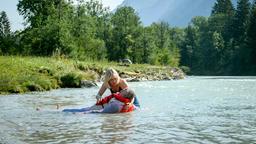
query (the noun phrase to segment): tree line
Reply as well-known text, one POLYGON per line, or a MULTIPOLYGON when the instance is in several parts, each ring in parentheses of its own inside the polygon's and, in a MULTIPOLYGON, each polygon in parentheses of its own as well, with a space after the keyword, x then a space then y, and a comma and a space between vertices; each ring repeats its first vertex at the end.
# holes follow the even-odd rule
POLYGON ((160 22, 154 23, 149 26, 143 26, 137 13, 132 7, 120 7, 112 14, 108 8, 103 7, 102 3, 96 0, 91 0, 87 1, 81 0, 74 1, 66 0, 43 0, 39 1, 19 0, 17 7, 18 11, 24 18, 26 29, 19 31, 11 32, 9 21, 5 12, 1 12, 0 17, 0 55, 28 55, 43 56, 62 55, 71 58, 81 60, 98 60, 119 61, 120 59, 129 58, 135 63, 144 63, 156 65, 181 66, 192 74, 217 75, 252 75, 256 74, 256 24, 256 0, 251 4, 249 0, 239 0, 235 9, 230 0, 217 0, 209 17, 194 17, 186 28, 171 27, 167 22, 160 22))
POLYGON ((215 4, 209 17, 196 17, 191 20, 191 22, 185 30, 185 35, 184 40, 180 46, 181 50, 181 64, 189 67, 193 73, 197 74, 224 75, 256 75, 256 1, 254 0, 252 5, 249 0, 238 0, 237 6, 235 9, 230 0, 217 0, 215 4))

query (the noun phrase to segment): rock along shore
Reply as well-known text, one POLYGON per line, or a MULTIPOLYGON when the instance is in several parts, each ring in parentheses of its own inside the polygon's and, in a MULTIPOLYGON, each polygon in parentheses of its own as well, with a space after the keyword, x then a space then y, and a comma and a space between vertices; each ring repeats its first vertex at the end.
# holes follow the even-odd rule
MULTIPOLYGON (((128 82, 133 82, 148 81, 152 81, 171 80, 175 80, 184 79, 185 75, 185 74, 181 69, 177 68, 173 68, 165 67, 167 68, 159 69, 152 69, 148 71, 147 72, 143 71, 136 70, 132 72, 128 71, 123 71, 117 70, 121 78, 125 79, 128 82)), ((104 71, 102 75, 98 74, 98 79, 94 80, 82 80, 81 83, 81 87, 92 87, 97 86, 97 82, 99 82, 103 81, 104 73, 104 71)))

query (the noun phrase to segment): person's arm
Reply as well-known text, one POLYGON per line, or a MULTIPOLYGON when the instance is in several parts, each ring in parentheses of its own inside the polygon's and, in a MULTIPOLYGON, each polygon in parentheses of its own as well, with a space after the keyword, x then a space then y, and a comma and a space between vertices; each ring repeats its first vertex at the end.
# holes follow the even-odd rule
POLYGON ((103 83, 96 96, 97 102, 99 102, 101 100, 102 96, 108 87, 106 83, 103 83))
POLYGON ((113 94, 110 95, 106 97, 105 97, 96 103, 96 105, 103 105, 107 103, 113 98, 113 94))
POLYGON ((113 94, 113 97, 117 100, 126 104, 130 103, 132 101, 130 99, 126 98, 121 95, 120 94, 120 93, 116 94, 113 94))

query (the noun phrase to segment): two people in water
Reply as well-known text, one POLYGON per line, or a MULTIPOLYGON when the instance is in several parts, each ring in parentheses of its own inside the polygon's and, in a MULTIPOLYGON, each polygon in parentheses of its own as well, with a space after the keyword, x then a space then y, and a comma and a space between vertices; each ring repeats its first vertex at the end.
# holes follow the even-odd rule
POLYGON ((112 69, 114 68, 108 68, 105 74, 104 81, 101 87, 95 97, 96 97, 96 104, 90 107, 79 109, 65 109, 62 111, 67 112, 81 112, 88 113, 93 112, 110 113, 129 112, 133 111, 136 107, 139 109, 140 105, 134 91, 128 87, 128 85, 126 81, 120 77, 116 70, 112 69), (112 94, 104 98, 101 97, 108 88, 112 94))

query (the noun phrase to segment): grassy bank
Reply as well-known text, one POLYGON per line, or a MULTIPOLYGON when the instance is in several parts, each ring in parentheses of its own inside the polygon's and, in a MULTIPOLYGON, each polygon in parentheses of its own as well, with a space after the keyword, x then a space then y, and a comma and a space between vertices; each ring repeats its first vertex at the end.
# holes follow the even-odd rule
POLYGON ((89 80, 94 81, 99 80, 103 72, 106 68, 111 67, 115 68, 118 72, 127 77, 132 76, 136 77, 141 76, 146 76, 151 74, 158 73, 165 71, 165 75, 170 72, 166 67, 145 65, 141 65, 135 64, 128 66, 121 66, 117 63, 101 62, 90 62, 78 61, 67 59, 44 57, 29 57, 7 56, 0 56, 0 94, 11 93, 22 93, 30 91, 42 91, 54 89, 64 87, 80 87, 81 80, 89 80))

